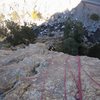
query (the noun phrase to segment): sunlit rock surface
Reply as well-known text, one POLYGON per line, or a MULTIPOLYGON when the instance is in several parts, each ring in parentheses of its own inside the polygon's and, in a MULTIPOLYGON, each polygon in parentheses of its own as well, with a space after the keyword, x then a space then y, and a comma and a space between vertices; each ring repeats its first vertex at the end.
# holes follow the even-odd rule
MULTIPOLYGON (((36 44, 31 44, 27 47, 24 49, 19 49, 15 51, 0 50, 0 100, 41 100, 42 97, 42 100, 65 100, 67 96, 67 100, 79 100, 78 88, 73 76, 70 71, 69 64, 71 67, 72 72, 75 76, 76 80, 78 79, 78 57, 73 56, 61 53, 61 52, 48 51, 46 48, 48 48, 43 44, 38 43, 36 44), (65 96, 65 89, 67 93, 65 96), (67 60, 68 56, 69 58, 67 63, 67 60), (65 67, 66 69, 66 75, 65 72, 65 67)), ((81 63, 81 75, 82 91, 82 95, 83 99, 81 100, 99 100, 100 98, 100 60, 96 58, 90 58, 85 56, 81 56, 83 57, 80 57, 81 63)))

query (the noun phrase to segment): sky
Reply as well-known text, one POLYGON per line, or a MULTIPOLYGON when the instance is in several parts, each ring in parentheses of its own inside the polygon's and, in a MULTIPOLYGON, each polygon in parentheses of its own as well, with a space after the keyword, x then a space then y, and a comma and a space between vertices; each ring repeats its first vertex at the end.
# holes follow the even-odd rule
MULTIPOLYGON (((11 15, 11 12, 16 11, 17 11, 20 16, 21 14, 22 16, 23 12, 27 12, 31 14, 33 10, 34 8, 35 10, 40 12, 44 18, 45 18, 49 17, 48 18, 54 14, 56 13, 63 12, 67 10, 69 10, 69 11, 78 6, 78 4, 82 1, 80 0, 1 0, 0 5, 0 13, 3 13, 4 15, 9 15, 9 12, 11 15), (26 1, 26 3, 23 2, 26 1), (4 5, 1 4, 5 3, 4 4, 4 5), (34 6, 37 5, 36 7, 34 6)), ((100 0, 87 0, 90 1, 99 1, 100 3, 100 0)), ((26 18, 24 15, 25 19, 29 19, 28 18, 28 17, 26 18)), ((9 16, 7 16, 8 19, 9 16)))
MULTIPOLYGON (((23 1, 25 0, 3 0, 1 1, 6 3, 6 4, 5 8, 4 8, 7 13, 9 9, 9 4, 14 3, 12 2, 17 2, 15 3, 20 5, 20 8, 18 9, 23 9, 24 6, 24 9, 29 10, 30 10, 30 11, 34 9, 34 3, 37 5, 36 10, 40 10, 38 11, 45 13, 43 12, 51 13, 55 13, 55 10, 57 12, 61 12, 65 10, 66 10, 67 7, 70 11, 70 9, 76 7, 77 5, 81 0, 26 0, 27 3, 25 5, 23 1)), ((13 4, 12 6, 14 6, 13 4)))
POLYGON ((25 0, 25 2, 24 4, 24 0, 2 0, 2 2, 0 4, 0 13, 4 13, 2 14, 6 15, 6 18, 10 18, 9 16, 13 11, 17 11, 18 13, 18 14, 23 16, 23 14, 25 14, 23 18, 24 21, 24 19, 27 20, 28 18, 25 13, 26 12, 27 14, 27 12, 31 15, 34 8, 37 12, 38 10, 42 15, 45 20, 48 16, 48 18, 54 14, 57 13, 63 12, 67 10, 69 10, 69 11, 76 7, 81 1, 82 0, 25 0), (1 4, 5 3, 4 4, 4 5, 1 4), (34 6, 37 5, 36 7, 34 6))

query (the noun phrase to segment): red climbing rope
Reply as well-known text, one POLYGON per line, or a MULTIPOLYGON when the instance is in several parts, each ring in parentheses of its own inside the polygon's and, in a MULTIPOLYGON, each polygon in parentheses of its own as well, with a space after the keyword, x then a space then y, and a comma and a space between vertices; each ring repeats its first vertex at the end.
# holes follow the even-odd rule
POLYGON ((67 100, 67 96, 66 93, 67 95, 66 88, 66 65, 64 68, 64 96, 65 100, 67 100))
POLYGON ((85 70, 83 70, 86 74, 92 81, 93 82, 100 87, 100 83, 99 83, 92 78, 85 70))
MULTIPOLYGON (((43 83, 41 89, 42 87, 42 91, 41 95, 40 100, 46 100, 46 96, 44 96, 44 93, 46 89, 45 88, 45 82, 47 78, 48 74, 48 69, 46 69, 45 72, 42 73, 42 77, 43 83)), ((53 60, 49 59, 49 64, 53 62, 51 61, 53 60)))
POLYGON ((71 74, 75 82, 78 89, 78 96, 76 96, 76 100, 82 100, 82 91, 81 78, 81 66, 80 57, 78 55, 78 63, 77 61, 78 65, 78 81, 76 78, 72 70, 72 68, 70 64, 68 63, 70 62, 67 62, 69 70, 69 71, 71 74))
MULTIPOLYGON (((72 72, 72 70, 71 70, 72 68, 71 68, 71 65, 69 64, 69 62, 66 63, 68 64, 69 71, 71 74, 76 84, 77 83, 77 81, 73 72, 72 72)), ((76 85, 77 85, 77 84, 76 85)), ((77 87, 78 87, 78 86, 77 87)))
POLYGON ((78 60, 78 83, 79 95, 80 100, 82 100, 82 89, 81 76, 81 65, 80 56, 77 56, 78 60))
MULTIPOLYGON (((67 100, 67 95, 66 84, 67 80, 66 82, 66 70, 67 72, 66 68, 66 64, 64 67, 64 99, 67 100)), ((66 60, 68 63, 68 60, 70 56, 68 56, 66 60)))
POLYGON ((64 68, 64 96, 65 100, 67 100, 67 96, 66 93, 67 95, 66 88, 66 65, 64 68))
POLYGON ((42 75, 43 82, 42 87, 42 91, 40 100, 45 100, 47 99, 43 98, 44 94, 43 94, 45 90, 45 81, 47 78, 47 71, 46 71, 42 74, 43 76, 42 75))

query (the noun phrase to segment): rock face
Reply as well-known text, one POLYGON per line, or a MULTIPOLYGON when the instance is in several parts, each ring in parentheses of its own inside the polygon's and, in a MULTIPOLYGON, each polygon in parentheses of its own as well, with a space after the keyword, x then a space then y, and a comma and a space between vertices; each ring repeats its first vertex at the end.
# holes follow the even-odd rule
POLYGON ((79 57, 72 56, 65 54, 52 51, 48 51, 46 46, 43 44, 38 43, 36 44, 31 44, 27 47, 24 49, 19 49, 16 51, 14 51, 0 50, 0 100, 100 100, 100 60, 99 60, 95 58, 90 58, 85 56, 79 57))
POLYGON ((100 1, 96 0, 95 1, 91 0, 83 0, 76 8, 71 11, 71 17, 72 15, 74 19, 79 20, 82 22, 83 22, 84 26, 86 27, 88 31, 92 31, 95 32, 97 28, 100 28, 100 20, 96 21, 91 20, 90 16, 93 14, 98 14, 96 15, 100 16, 100 10, 99 12, 100 6, 100 1))
MULTIPOLYGON (((69 17, 74 20, 77 20, 82 22, 85 28, 85 29, 89 32, 85 34, 89 36, 84 36, 87 37, 87 40, 91 42, 91 40, 94 41, 95 37, 94 35, 97 30, 100 29, 100 18, 98 21, 92 20, 90 17, 92 16, 90 15, 97 14, 98 17, 100 17, 100 1, 86 0, 82 0, 76 7, 69 11, 70 10, 66 10, 63 12, 57 12, 48 19, 47 20, 47 21, 39 26, 35 31, 39 36, 47 36, 51 35, 54 36, 58 36, 58 37, 63 35, 66 21, 68 17, 69 17), (92 38, 93 39, 90 39, 88 38, 92 38)), ((97 39, 98 41, 99 43, 99 39, 97 39)), ((95 38, 100 38, 98 37, 97 37, 95 38)))

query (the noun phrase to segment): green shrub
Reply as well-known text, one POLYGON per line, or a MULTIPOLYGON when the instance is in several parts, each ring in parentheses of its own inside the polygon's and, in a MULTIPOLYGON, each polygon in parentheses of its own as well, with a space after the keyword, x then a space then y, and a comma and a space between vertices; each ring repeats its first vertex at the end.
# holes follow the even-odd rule
POLYGON ((64 33, 63 48, 63 52, 68 53, 74 55, 80 54, 79 53, 79 49, 82 44, 84 32, 83 24, 82 23, 78 21, 74 21, 69 18, 68 19, 66 22, 64 33))
POLYGON ((93 46, 94 47, 89 48, 88 55, 88 56, 92 57, 96 57, 100 59, 100 43, 93 46))
POLYGON ((94 13, 95 14, 90 15, 90 19, 94 21, 99 21, 100 20, 100 16, 99 15, 94 13))
POLYGON ((82 39, 84 32, 83 24, 81 22, 72 20, 70 19, 69 19, 66 21, 64 33, 64 37, 65 39, 70 37, 74 38, 76 42, 81 42, 82 40, 82 39))
POLYGON ((23 43, 25 44, 34 43, 34 42, 36 38, 36 36, 32 29, 32 27, 28 27, 26 23, 24 26, 20 26, 16 23, 8 21, 6 24, 8 29, 10 30, 9 35, 7 38, 7 41, 11 43, 11 45, 15 46, 20 44, 23 43))
POLYGON ((0 39, 2 39, 6 37, 7 37, 7 28, 3 27, 5 26, 0 26, 0 39))
POLYGON ((10 33, 12 35, 20 32, 20 25, 19 25, 16 23, 12 21, 6 20, 8 21, 5 21, 6 26, 9 31, 9 35, 10 33))
POLYGON ((74 40, 75 39, 70 37, 66 39, 65 39, 63 43, 64 48, 64 52, 70 54, 74 55, 78 54, 78 50, 79 44, 74 40))

